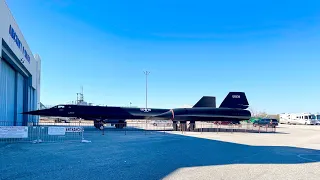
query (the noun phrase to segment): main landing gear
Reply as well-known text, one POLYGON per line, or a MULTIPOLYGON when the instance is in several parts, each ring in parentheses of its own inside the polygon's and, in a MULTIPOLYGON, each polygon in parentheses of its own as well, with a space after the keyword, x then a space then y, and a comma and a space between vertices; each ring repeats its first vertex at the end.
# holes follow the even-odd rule
POLYGON ((187 121, 181 121, 180 120, 179 125, 178 127, 178 122, 176 121, 174 121, 172 125, 173 125, 173 131, 179 131, 177 130, 186 131, 194 131, 196 127, 195 122, 196 121, 190 121, 189 126, 188 128, 188 124, 187 121))
MULTIPOLYGON (((105 121, 94 121, 94 127, 95 127, 100 130, 103 130, 105 128, 104 125, 105 123, 109 123, 111 122, 105 121)), ((124 121, 120 121, 116 123, 111 123, 112 126, 114 125, 116 129, 122 129, 127 126, 127 123, 124 121)))
POLYGON ((196 127, 195 122, 196 121, 190 121, 189 128, 190 131, 194 131, 196 127))
POLYGON ((178 125, 176 121, 173 121, 173 125, 172 123, 173 127, 173 131, 177 131, 178 129, 178 125))
POLYGON ((126 122, 121 123, 115 124, 115 127, 118 129, 124 129, 122 128, 126 127, 126 122))
POLYGON ((103 121, 94 121, 94 125, 97 129, 102 130, 104 129, 104 125, 103 121))

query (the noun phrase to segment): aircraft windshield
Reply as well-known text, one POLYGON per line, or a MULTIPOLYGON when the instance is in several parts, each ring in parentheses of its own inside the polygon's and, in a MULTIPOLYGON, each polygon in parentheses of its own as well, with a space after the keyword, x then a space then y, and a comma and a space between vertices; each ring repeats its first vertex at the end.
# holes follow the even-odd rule
POLYGON ((66 107, 62 105, 58 105, 53 107, 51 108, 62 108, 66 107))

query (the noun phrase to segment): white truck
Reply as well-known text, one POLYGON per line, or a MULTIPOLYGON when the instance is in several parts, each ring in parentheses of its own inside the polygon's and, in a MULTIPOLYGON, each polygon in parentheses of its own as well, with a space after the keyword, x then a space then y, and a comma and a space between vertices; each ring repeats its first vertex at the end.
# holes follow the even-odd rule
POLYGON ((283 113, 285 114, 280 114, 280 123, 283 124, 298 124, 309 125, 313 125, 317 124, 316 116, 314 114, 310 113, 283 113))

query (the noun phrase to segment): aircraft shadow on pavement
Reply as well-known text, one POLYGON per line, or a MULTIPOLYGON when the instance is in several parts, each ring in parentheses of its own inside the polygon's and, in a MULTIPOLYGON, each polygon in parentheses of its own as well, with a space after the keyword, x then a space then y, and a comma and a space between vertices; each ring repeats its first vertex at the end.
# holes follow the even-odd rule
MULTIPOLYGON (((151 134, 143 135, 142 133, 139 135, 146 137, 141 139, 133 135, 138 133, 132 133, 134 141, 130 140, 127 144, 121 140, 121 151, 127 151, 124 156, 116 157, 115 161, 123 161, 126 167, 130 167, 129 171, 119 170, 119 172, 124 179, 160 179, 165 177, 178 169, 187 167, 206 166, 241 164, 295 164, 320 162, 320 151, 318 150, 304 148, 283 146, 256 146, 213 140, 174 134, 159 132, 148 132, 151 134), (143 174, 138 174, 135 172, 143 172, 143 174)), ((116 136, 119 138, 118 132, 110 132, 104 136, 111 138, 116 136)), ((119 139, 125 139, 126 136, 122 134, 119 139)), ((117 166, 111 168, 117 172, 117 166)), ((127 137, 130 137, 130 132, 128 132, 127 137)), ((97 140, 97 144, 101 140, 97 140)))

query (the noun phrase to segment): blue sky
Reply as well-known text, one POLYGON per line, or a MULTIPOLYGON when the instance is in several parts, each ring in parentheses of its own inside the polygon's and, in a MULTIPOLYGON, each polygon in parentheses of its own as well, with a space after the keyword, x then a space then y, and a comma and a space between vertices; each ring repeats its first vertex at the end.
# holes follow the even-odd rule
POLYGON ((76 99, 76 93, 80 91, 80 85, 84 87, 85 100, 97 104, 121 106, 133 105, 143 107, 145 103, 145 81, 144 70, 152 71, 149 77, 148 106, 171 108, 194 104, 204 95, 217 96, 217 104, 220 104, 229 91, 244 91, 253 109, 270 113, 293 112, 315 112, 320 111, 319 101, 320 57, 319 47, 320 43, 320 1, 315 0, 311 1, 274 1, 268 0, 256 1, 252 0, 242 1, 235 0, 223 1, 202 0, 194 1, 171 0, 153 1, 106 0, 102 1, 56 0, 49 1, 35 0, 22 1, 18 0, 6 0, 33 53, 39 53, 42 59, 41 100, 44 104, 56 104, 68 102, 76 99))

